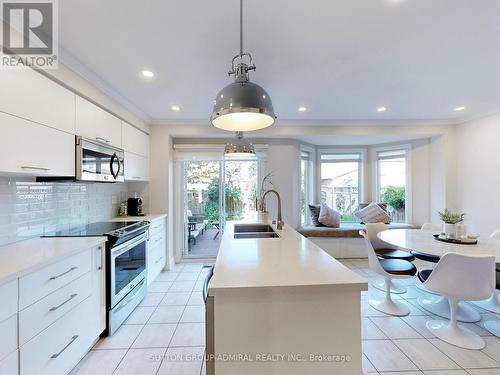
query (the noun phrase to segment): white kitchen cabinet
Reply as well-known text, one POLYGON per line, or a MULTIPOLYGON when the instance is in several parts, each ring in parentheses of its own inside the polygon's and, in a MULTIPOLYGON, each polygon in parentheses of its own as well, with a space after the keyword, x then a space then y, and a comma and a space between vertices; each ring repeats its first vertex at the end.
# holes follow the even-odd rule
POLYGON ((92 274, 92 302, 95 307, 93 311, 95 316, 93 320, 93 325, 98 335, 106 329, 106 287, 105 264, 106 259, 105 254, 105 245, 103 244, 93 249, 92 274))
POLYGON ((19 375, 67 375, 91 348, 105 328, 106 305, 105 282, 105 243, 93 247, 22 277, 19 280, 19 298, 21 309, 19 313, 19 375))
POLYGON ((69 373, 91 348, 96 338, 97 338, 93 320, 94 315, 93 313, 94 307, 90 298, 88 298, 49 327, 20 348, 20 375, 65 375, 69 373))
POLYGON ((18 173, 36 175, 63 176, 75 176, 75 139, 74 135, 0 112, 0 121, 2 132, 0 139, 0 172, 9 173, 18 173))
MULTIPOLYGON (((74 93, 39 73, 31 69, 0 69, 0 76, 1 87, 0 94, 0 111, 1 111, 61 130, 69 133, 74 134, 75 130, 75 104, 76 96, 74 93)), ((29 133, 24 133, 25 137, 29 136, 29 133)))
POLYGON ((53 264, 19 279, 19 306, 20 310, 25 308, 44 297, 75 280, 90 271, 91 267, 91 250, 82 252, 53 264))
POLYGON ((131 152, 144 157, 149 157, 150 149, 150 144, 149 135, 141 131, 129 124, 122 122, 122 139, 123 149, 126 151, 131 152))
POLYGON ((4 359, 0 361, 0 375, 18 375, 18 351, 16 350, 4 359))
POLYGON ((149 158, 125 151, 124 164, 124 174, 125 180, 148 181, 149 179, 149 158))
POLYGON ((18 345, 17 336, 17 313, 9 318, 2 322, 0 322, 0 361, 16 350, 18 345))
POLYGON ((147 277, 148 285, 153 282, 166 265, 166 228, 165 217, 161 217, 150 221, 149 238, 147 245, 147 253, 146 258, 148 273, 147 277))
POLYGON ((64 315, 91 295, 92 289, 92 276, 90 272, 87 273, 63 287, 55 291, 46 297, 23 310, 19 312, 19 343, 21 346, 64 315))
POLYGON ((2 321, 13 315, 17 313, 18 309, 18 280, 16 279, 0 286, 0 301, 3 301, 0 305, 0 321, 2 321))
POLYGON ((96 105, 81 97, 77 96, 76 99, 76 134, 80 136, 105 143, 120 148, 122 147, 122 122, 119 118, 104 110, 96 105))

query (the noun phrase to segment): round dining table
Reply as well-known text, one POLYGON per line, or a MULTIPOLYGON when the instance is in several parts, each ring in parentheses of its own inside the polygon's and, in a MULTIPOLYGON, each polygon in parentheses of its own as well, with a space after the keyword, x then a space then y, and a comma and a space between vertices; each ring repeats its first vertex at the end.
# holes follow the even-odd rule
MULTIPOLYGON (((413 229, 391 229, 382 231, 377 234, 378 238, 385 242, 402 250, 410 251, 418 258, 432 262, 438 262, 440 257, 447 253, 453 252, 465 255, 494 256, 498 265, 500 262, 500 239, 495 239, 487 237, 484 238, 480 237, 477 244, 457 244, 449 243, 437 240, 433 236, 436 232, 431 230, 413 229)), ((418 297, 418 303, 424 309, 442 317, 449 318, 449 310, 448 303, 444 297, 418 297)), ((461 303, 458 310, 458 320, 465 322, 474 322, 480 320, 480 315, 475 311, 466 306, 461 303)), ((496 313, 500 313, 500 295, 495 292, 490 299, 479 302, 475 302, 475 304, 485 309, 496 313)))
POLYGON ((378 236, 381 240, 402 250, 413 251, 423 254, 440 257, 447 253, 452 252, 467 255, 487 255, 496 257, 496 263, 500 263, 500 239, 494 239, 487 237, 483 238, 479 236, 477 244, 453 244, 440 241, 434 238, 435 231, 418 229, 390 229, 379 232, 378 236))

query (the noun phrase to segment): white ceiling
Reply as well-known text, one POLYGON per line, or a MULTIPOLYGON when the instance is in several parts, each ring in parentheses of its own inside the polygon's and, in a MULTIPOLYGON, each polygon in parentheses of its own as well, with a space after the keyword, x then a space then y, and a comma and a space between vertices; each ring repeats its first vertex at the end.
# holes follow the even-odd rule
MULTIPOLYGON (((245 49, 253 54, 257 69, 250 78, 265 88, 271 96, 279 119, 308 120, 464 119, 500 111, 500 0, 245 0, 245 49), (376 109, 382 105, 389 109, 384 113, 377 113, 376 109), (454 108, 462 105, 468 108, 462 112, 455 112, 454 108), (299 105, 309 109, 302 113, 297 112, 299 105)), ((91 70, 93 79, 107 86, 146 115, 147 119, 159 122, 166 120, 193 120, 208 121, 214 96, 222 87, 230 82, 227 73, 232 56, 238 52, 238 0, 205 1, 201 0, 65 0, 59 2, 60 41, 64 50, 61 60, 81 72, 91 70), (145 81, 138 73, 145 68, 153 70, 156 75, 152 81, 145 81), (179 105, 182 111, 172 112, 171 105, 179 105)))

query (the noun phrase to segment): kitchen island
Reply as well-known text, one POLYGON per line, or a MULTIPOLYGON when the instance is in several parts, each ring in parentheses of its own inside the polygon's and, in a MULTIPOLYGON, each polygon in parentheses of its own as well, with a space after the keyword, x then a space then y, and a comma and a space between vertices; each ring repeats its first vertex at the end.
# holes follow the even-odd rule
POLYGON ((361 361, 360 291, 367 290, 367 282, 286 224, 281 231, 272 226, 280 238, 234 238, 235 223, 227 222, 208 292, 207 313, 207 355, 212 356, 207 363, 207 375, 302 374, 329 374, 358 375, 362 373, 361 361))

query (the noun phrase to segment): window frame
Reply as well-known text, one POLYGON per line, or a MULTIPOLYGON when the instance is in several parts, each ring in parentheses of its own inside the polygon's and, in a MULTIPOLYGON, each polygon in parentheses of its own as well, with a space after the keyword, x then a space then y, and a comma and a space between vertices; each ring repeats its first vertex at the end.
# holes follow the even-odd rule
POLYGON ((299 179, 299 202, 301 209, 304 204, 304 221, 302 221, 302 217, 299 213, 301 226, 310 225, 311 221, 310 215, 308 215, 308 204, 312 203, 315 199, 316 181, 316 149, 314 148, 303 145, 301 145, 299 150, 300 154, 299 158, 300 162, 299 179), (301 192, 302 182, 302 175, 301 170, 303 161, 306 161, 305 165, 306 167, 304 175, 305 183, 304 182, 305 190, 305 202, 302 202, 302 196, 301 192), (308 154, 308 158, 303 156, 304 152, 308 154))
MULTIPOLYGON (((366 173, 367 153, 367 148, 322 148, 318 149, 317 162, 317 188, 316 190, 318 201, 321 201, 321 169, 323 161, 322 160, 322 155, 327 154, 336 154, 340 155, 347 154, 359 154, 360 156, 358 171, 358 202, 363 203, 366 199, 366 195, 367 177, 366 173)), ((326 161, 324 163, 338 163, 343 161, 326 161)), ((352 223, 358 221, 340 221, 344 223, 352 223)), ((345 159, 344 161, 348 161, 350 159, 345 159)))
POLYGON ((405 170, 406 174, 405 179, 405 223, 410 223, 412 216, 412 206, 411 177, 412 173, 411 168, 411 151, 412 149, 411 144, 396 144, 391 146, 373 147, 373 153, 374 181, 373 185, 374 189, 373 196, 376 198, 377 202, 381 202, 380 189, 381 191, 380 178, 379 153, 387 151, 394 151, 401 150, 405 151, 405 170))

